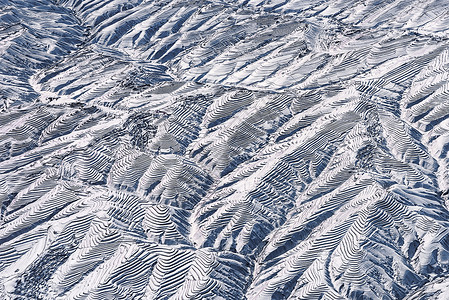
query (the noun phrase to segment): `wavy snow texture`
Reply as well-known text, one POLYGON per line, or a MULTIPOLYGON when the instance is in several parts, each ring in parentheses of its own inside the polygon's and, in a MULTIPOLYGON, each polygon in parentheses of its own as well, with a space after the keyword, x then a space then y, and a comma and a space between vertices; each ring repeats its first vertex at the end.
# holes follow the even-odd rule
POLYGON ((7 299, 421 299, 443 299, 449 282, 449 227, 448 218, 449 163, 448 40, 447 3, 443 1, 207 1, 41 0, 31 5, 27 1, 4 0, 0 9, 2 113, 0 117, 0 295, 7 299))

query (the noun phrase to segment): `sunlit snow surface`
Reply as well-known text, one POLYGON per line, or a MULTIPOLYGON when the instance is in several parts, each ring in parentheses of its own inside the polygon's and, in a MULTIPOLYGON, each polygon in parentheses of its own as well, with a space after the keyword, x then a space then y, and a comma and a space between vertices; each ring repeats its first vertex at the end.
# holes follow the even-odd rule
POLYGON ((0 299, 434 299, 449 299, 449 0, 280 0, 264 1, 20 0, 0 0, 0 203, 0 299))

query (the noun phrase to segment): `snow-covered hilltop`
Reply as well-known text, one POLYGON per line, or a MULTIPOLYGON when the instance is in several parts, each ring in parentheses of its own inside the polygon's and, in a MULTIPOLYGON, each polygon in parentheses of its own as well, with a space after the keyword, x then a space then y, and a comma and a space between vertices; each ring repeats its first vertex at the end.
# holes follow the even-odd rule
POLYGON ((0 203, 0 299, 449 299, 449 0, 224 1, 62 0, 0 0, 0 203))

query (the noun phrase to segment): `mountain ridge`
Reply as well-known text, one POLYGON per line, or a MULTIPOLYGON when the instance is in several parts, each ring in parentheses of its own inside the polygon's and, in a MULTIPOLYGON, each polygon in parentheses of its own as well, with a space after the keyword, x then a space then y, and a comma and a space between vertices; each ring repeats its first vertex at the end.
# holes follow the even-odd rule
POLYGON ((6 299, 436 299, 446 298, 449 266, 448 156, 449 128, 447 24, 447 1, 227 1, 163 1, 83 0, 39 1, 33 6, 21 0, 1 0, 2 10, 0 76, 5 79, 2 84, 3 109, 0 118, 0 197, 2 204, 0 227, 0 294, 6 299))

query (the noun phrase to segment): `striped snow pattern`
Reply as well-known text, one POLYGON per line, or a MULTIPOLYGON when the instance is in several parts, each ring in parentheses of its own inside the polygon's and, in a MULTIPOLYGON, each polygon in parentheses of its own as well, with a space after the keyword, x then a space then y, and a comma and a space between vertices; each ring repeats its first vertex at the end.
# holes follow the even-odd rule
POLYGON ((0 298, 18 299, 449 299, 449 66, 447 1, 375 1, 247 0, 243 1, 41 0, 31 4, 22 0, 0 0, 0 204, 0 298))

